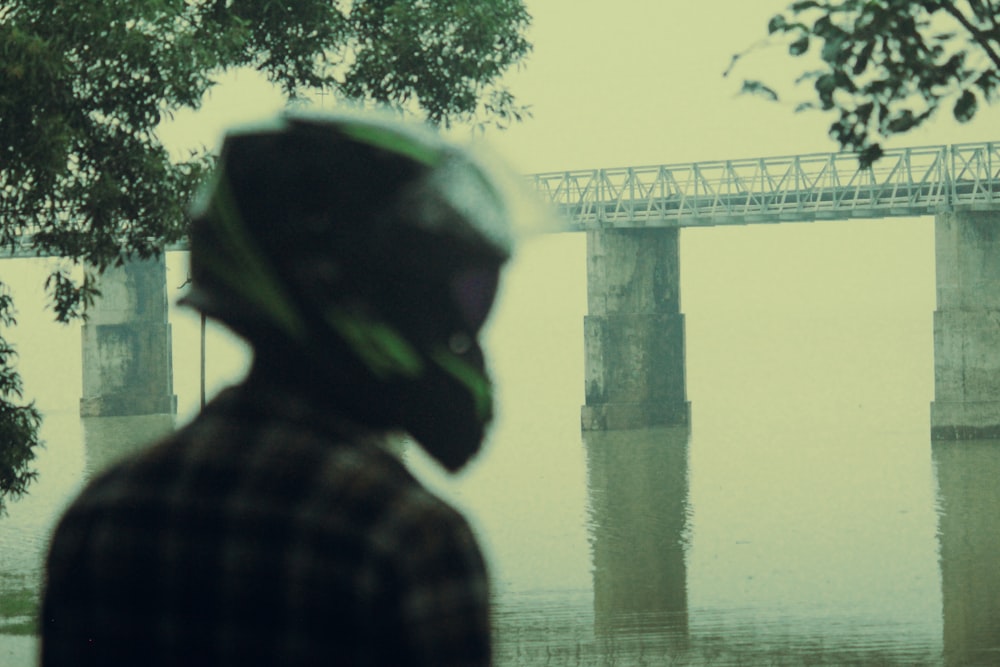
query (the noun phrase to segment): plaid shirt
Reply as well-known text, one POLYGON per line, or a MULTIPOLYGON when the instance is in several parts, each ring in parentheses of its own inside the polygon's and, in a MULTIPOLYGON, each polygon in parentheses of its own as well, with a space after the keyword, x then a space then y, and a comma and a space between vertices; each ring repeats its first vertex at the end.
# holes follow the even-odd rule
POLYGON ((163 665, 474 665, 490 663, 487 577, 481 555, 466 521, 453 509, 427 491, 374 436, 292 398, 245 385, 223 392, 195 421, 138 457, 116 466, 94 479, 63 517, 51 543, 42 613, 42 666, 121 665, 131 667, 163 665))

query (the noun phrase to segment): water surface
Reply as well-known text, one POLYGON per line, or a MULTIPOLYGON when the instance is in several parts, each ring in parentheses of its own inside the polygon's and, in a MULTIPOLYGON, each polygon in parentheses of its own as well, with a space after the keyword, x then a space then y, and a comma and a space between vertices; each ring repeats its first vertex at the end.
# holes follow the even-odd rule
MULTIPOLYGON (((933 397, 933 230, 931 220, 893 220, 694 230, 682 233, 682 309, 686 314, 688 394, 693 406, 691 429, 665 428, 626 433, 580 434, 578 410, 583 399, 582 318, 586 310, 585 245, 581 234, 542 238, 525 245, 505 284, 502 304, 487 333, 500 399, 497 422, 481 458, 457 479, 447 478, 416 450, 406 456, 418 475, 468 513, 485 548, 493 576, 498 664, 734 664, 1000 664, 1000 530, 1000 443, 934 443, 929 440, 929 404, 933 397)), ((47 413, 37 486, 0 521, 0 586, 36 585, 46 538, 56 517, 88 473, 137 441, 171 426, 161 418, 82 420, 77 416, 80 332, 45 323, 37 263, 18 260, 15 296, 25 299, 17 339, 29 392, 47 413)), ((194 415, 198 402, 198 322, 189 313, 172 312, 178 424, 194 415)), ((208 344, 209 392, 240 375, 247 352, 213 331, 208 344)), ((175 288, 185 277, 183 255, 170 255, 168 279, 175 288)))

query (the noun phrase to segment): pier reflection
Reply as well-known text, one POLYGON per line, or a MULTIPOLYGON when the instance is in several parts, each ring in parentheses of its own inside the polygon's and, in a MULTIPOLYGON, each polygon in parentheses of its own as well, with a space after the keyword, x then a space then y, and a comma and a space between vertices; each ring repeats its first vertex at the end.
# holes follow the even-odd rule
POLYGON ((88 479, 113 463, 132 453, 139 451, 173 430, 176 416, 168 414, 154 414, 150 415, 117 417, 86 417, 82 419, 84 438, 84 478, 88 479))
POLYGON ((934 442, 932 449, 937 481, 938 531, 942 588, 944 651, 947 665, 992 665, 1000 663, 1000 533, 996 530, 1000 519, 1000 440, 934 442))
POLYGON ((670 652, 687 646, 688 616, 686 556, 688 528, 688 451, 689 429, 683 426, 629 431, 583 432, 588 468, 589 526, 594 588, 594 632, 599 639, 650 639, 670 652))

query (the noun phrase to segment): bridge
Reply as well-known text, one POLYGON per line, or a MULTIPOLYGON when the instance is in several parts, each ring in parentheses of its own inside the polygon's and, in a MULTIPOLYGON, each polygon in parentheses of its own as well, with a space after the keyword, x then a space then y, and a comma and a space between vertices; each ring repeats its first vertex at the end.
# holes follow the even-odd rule
POLYGON ((582 429, 599 431, 688 423, 690 418, 685 385, 684 315, 680 310, 679 232, 682 228, 712 226, 935 215, 936 232, 937 309, 934 314, 935 400, 931 407, 931 433, 937 439, 1000 437, 1000 142, 891 149, 873 166, 860 169, 856 154, 835 153, 545 173, 529 177, 537 193, 566 219, 568 228, 588 233, 588 314, 584 320, 586 404, 582 408, 582 429))
POLYGON ((855 153, 828 153, 652 166, 542 173, 529 178, 539 195, 569 220, 570 228, 580 231, 614 228, 657 227, 683 227, 932 215, 960 208, 989 210, 1000 202, 1000 141, 887 150, 884 156, 871 168, 859 169, 855 153))
MULTIPOLYGON (((690 415, 685 386, 684 316, 680 309, 679 241, 681 228, 890 217, 935 215, 938 300, 934 318, 935 400, 931 407, 932 436, 941 439, 1000 437, 1000 237, 1000 141, 892 149, 870 168, 860 168, 854 153, 831 153, 544 173, 527 177, 539 197, 565 219, 566 229, 588 234, 588 315, 584 318, 586 403, 581 410, 583 430, 614 430, 689 423, 690 415)), ((130 413, 134 398, 152 391, 137 379, 155 377, 156 395, 141 402, 140 412, 173 405, 165 299, 148 291, 164 272, 155 262, 147 269, 128 267, 103 278, 104 292, 118 296, 100 301, 84 330, 84 392, 80 412, 93 415, 130 413), (166 345, 166 370, 141 371, 142 363, 162 364, 166 345), (142 332, 129 327, 145 317, 142 332), (122 349, 133 362, 121 363, 122 349)))

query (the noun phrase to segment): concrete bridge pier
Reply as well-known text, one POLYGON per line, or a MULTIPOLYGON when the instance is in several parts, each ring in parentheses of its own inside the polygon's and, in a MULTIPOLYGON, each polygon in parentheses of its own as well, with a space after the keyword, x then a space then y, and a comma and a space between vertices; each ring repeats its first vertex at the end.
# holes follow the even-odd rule
POLYGON ((588 314, 584 320, 586 404, 582 407, 581 424, 584 431, 618 430, 689 424, 690 405, 686 399, 684 317, 680 310, 679 228, 634 228, 588 231, 588 314))
POLYGON ((84 417, 123 416, 176 413, 176 397, 173 392, 172 375, 171 330, 167 315, 166 276, 165 260, 162 254, 159 258, 130 262, 121 267, 111 267, 100 277, 99 285, 102 295, 87 312, 89 318, 82 328, 82 351, 83 395, 80 401, 80 414, 84 417))
POLYGON ((931 432, 933 440, 955 440, 981 438, 1000 438, 1000 212, 964 210, 938 214, 935 221, 937 308, 934 314, 935 399, 931 407, 931 432))

